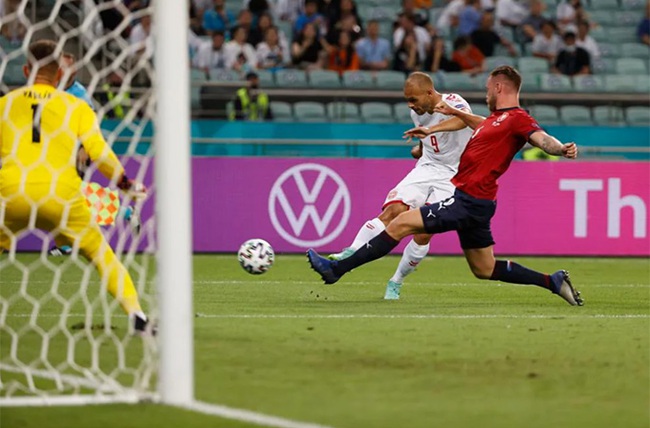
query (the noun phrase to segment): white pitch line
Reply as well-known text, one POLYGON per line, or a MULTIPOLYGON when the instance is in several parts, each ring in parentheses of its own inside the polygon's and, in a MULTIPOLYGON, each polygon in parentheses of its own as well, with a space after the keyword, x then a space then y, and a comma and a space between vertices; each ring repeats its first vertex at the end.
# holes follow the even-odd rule
POLYGON ((268 415, 248 410, 233 408, 225 406, 198 401, 194 401, 190 404, 182 407, 191 410, 202 413, 255 424, 263 426, 279 428, 330 428, 330 427, 318 424, 306 422, 296 421, 268 415))
POLYGON ((566 318, 577 319, 650 319, 650 314, 595 314, 575 315, 571 314, 567 315, 561 314, 532 314, 524 315, 502 314, 210 314, 196 313, 197 318, 245 319, 556 319, 562 319, 566 318))

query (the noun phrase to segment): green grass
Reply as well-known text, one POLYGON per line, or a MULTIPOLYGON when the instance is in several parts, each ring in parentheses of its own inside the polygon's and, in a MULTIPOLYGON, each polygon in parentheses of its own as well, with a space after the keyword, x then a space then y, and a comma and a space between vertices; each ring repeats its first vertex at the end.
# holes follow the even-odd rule
MULTIPOLYGON (((356 270, 334 286, 323 286, 301 256, 279 256, 274 267, 264 276, 251 276, 239 268, 234 255, 201 255, 194 258, 195 343, 196 395, 199 400, 337 427, 455 427, 649 427, 650 377, 650 262, 646 259, 519 258, 519 262, 541 271, 567 268, 586 302, 584 308, 571 307, 558 297, 534 286, 515 286, 475 280, 461 258, 431 257, 406 281, 400 302, 383 302, 384 285, 398 261, 393 256, 356 270)), ((241 427, 248 425, 160 406, 146 405, 72 408, 0 409, 0 427, 124 427, 128 426, 241 427)), ((0 294, 4 299, 17 291, 18 270, 2 269, 0 294)), ((26 358, 38 353, 41 341, 37 334, 30 334, 22 342, 26 358)), ((60 294, 72 294, 80 273, 66 272, 60 294)), ((8 313, 28 313, 31 305, 24 299, 13 301, 8 313)), ((65 345, 52 341, 49 358, 62 362, 65 345)), ((107 344, 101 355, 107 368, 115 367, 113 347, 107 344)), ((141 343, 131 340, 126 347, 135 361, 142 351, 141 343)), ((0 358, 7 360, 7 333, 0 334, 0 358)), ((28 322, 25 318, 9 316, 6 323, 14 329, 28 322)), ((124 319, 115 318, 117 336, 125 333, 124 319)), ((36 298, 48 288, 41 285, 27 288, 36 298)), ((52 273, 42 270, 36 278, 47 283, 52 273)), ((42 318, 43 328, 51 328, 57 318, 42 318)), ((61 311, 59 305, 48 303, 47 312, 61 311)), ((82 312, 79 302, 70 309, 72 313, 82 312)), ((66 325, 84 320, 73 316, 66 325)))

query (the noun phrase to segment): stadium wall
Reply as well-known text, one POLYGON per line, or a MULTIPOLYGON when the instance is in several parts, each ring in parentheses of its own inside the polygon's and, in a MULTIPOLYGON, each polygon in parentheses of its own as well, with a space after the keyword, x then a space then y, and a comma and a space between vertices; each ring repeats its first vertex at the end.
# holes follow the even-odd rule
MULTIPOLYGON (((275 156, 384 158, 397 159, 410 157, 409 151, 404 148, 402 134, 409 126, 405 124, 329 123, 233 122, 213 120, 195 120, 191 122, 192 152, 194 156, 275 156)), ((590 157, 605 157, 609 159, 650 160, 650 134, 647 127, 546 126, 546 130, 563 141, 576 141, 590 157)), ((130 145, 140 146, 139 153, 146 153, 152 134, 152 126, 142 128, 125 126, 121 121, 104 120, 101 127, 108 131, 116 130, 117 138, 113 146, 118 153, 125 153, 130 145)))

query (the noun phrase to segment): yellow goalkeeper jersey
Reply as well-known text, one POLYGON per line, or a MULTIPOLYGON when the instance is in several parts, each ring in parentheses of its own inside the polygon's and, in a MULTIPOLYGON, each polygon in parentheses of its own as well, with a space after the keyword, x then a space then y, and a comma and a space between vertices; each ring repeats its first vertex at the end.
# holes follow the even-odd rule
POLYGON ((45 184, 55 182, 55 188, 81 189, 81 180, 76 171, 76 158, 79 141, 105 177, 118 179, 125 170, 102 136, 96 116, 86 102, 46 84, 37 84, 17 89, 0 98, 0 190, 22 184, 45 184))

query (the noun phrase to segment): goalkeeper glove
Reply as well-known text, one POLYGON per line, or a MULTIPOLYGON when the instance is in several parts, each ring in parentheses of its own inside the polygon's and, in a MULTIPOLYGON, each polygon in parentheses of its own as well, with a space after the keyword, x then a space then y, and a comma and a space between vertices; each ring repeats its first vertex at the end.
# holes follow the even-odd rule
POLYGON ((128 196, 134 199, 142 199, 146 198, 147 194, 147 188, 141 183, 130 179, 124 174, 117 183, 117 187, 121 190, 128 196))

